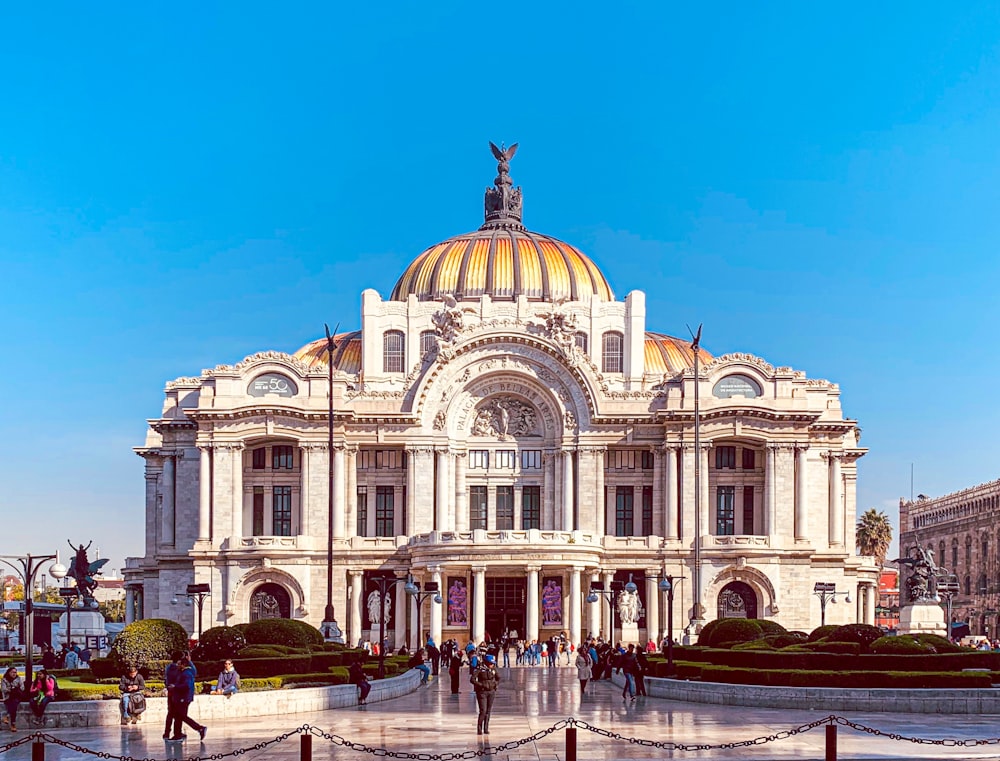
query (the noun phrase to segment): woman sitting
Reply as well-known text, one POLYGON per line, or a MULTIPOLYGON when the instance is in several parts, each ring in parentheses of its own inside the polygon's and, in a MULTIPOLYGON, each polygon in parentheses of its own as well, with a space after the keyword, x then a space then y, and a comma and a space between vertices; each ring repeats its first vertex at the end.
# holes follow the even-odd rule
POLYGON ((37 672, 30 688, 30 706, 33 713, 37 720, 42 720, 47 705, 55 699, 55 679, 48 675, 47 669, 43 668, 37 672))
POLYGON ((240 677, 231 660, 226 660, 224 666, 224 670, 220 673, 215 687, 212 689, 211 694, 216 695, 224 695, 228 697, 237 692, 240 686, 240 677))
POLYGON ((422 675, 420 683, 424 684, 428 683, 430 674, 430 668, 425 662, 426 652, 423 648, 419 648, 411 657, 408 665, 420 671, 422 675))
POLYGON ((8 714, 4 718, 4 723, 9 723, 10 731, 17 731, 16 720, 18 707, 24 696, 23 682, 16 669, 12 667, 7 669, 0 683, 0 692, 2 692, 2 700, 8 714))

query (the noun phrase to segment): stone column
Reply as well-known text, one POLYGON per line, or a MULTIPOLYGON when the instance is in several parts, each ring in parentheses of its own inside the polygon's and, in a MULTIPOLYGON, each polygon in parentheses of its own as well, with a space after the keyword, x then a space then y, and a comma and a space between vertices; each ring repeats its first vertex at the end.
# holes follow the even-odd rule
POLYGON ((690 444, 684 444, 681 449, 681 483, 679 509, 681 513, 679 539, 688 544, 694 539, 694 517, 697 500, 694 490, 694 446, 690 444))
POLYGON ((166 453, 163 458, 161 520, 161 545, 173 545, 175 541, 175 457, 174 453, 166 453))
POLYGON ((363 585, 363 569, 350 569, 348 572, 350 577, 351 591, 351 600, 348 631, 346 642, 349 647, 357 647, 362 636, 363 608, 366 604, 366 597, 363 585))
POLYGON ((335 444, 333 454, 333 482, 332 486, 334 490, 333 497, 333 536, 335 540, 342 540, 345 536, 345 448, 343 444, 335 444))
POLYGON ((839 547, 844 545, 844 514, 842 506, 843 500, 841 465, 841 453, 829 452, 829 544, 833 547, 839 547))
POLYGON ((699 476, 701 493, 699 498, 700 520, 700 526, 702 537, 714 533, 714 527, 710 526, 709 520, 710 514, 709 462, 709 453, 712 445, 702 444, 702 451, 700 455, 700 469, 699 476))
POLYGON ((407 464, 406 481, 405 522, 407 535, 412 536, 416 533, 415 528, 415 494, 416 490, 415 475, 415 469, 417 465, 415 460, 416 454, 415 449, 407 447, 406 450, 406 460, 407 464))
POLYGON ((449 471, 448 466, 449 453, 447 448, 436 450, 437 474, 434 525, 434 530, 441 531, 448 530, 447 518, 448 514, 449 471))
MULTIPOLYGON (((591 603, 587 602, 587 618, 588 616, 587 631, 588 635, 597 636, 600 631, 600 607, 601 603, 600 598, 596 601, 591 603)), ((592 583, 599 580, 599 573, 595 570, 591 570, 588 574, 588 579, 586 592, 589 594, 592 583)))
MULTIPOLYGON (((347 447, 345 451, 345 480, 346 484, 345 505, 345 536, 349 538, 357 535, 357 447, 347 447), (349 520, 346 516, 350 516, 349 520)), ((397 517, 394 515, 394 522, 397 517)))
POLYGON ((562 502, 561 531, 574 531, 574 484, 573 451, 567 450, 562 452, 562 470, 563 474, 562 489, 562 502))
MULTIPOLYGON (((602 632, 604 636, 610 640, 612 645, 614 645, 612 630, 613 618, 613 611, 610 600, 606 594, 604 595, 599 595, 602 614, 602 632)), ((610 590, 614 575, 612 571, 604 570, 602 574, 603 587, 605 591, 610 590)))
POLYGON ((806 541, 808 537, 808 523, 807 518, 808 514, 807 465, 807 458, 808 444, 802 443, 796 445, 795 492, 795 506, 794 537, 796 541, 806 541))
POLYGON ((572 566, 570 573, 570 597, 569 614, 570 622, 569 635, 572 643, 578 646, 582 639, 582 606, 581 573, 582 569, 578 566, 572 566))
POLYGON ((652 520, 652 534, 663 538, 666 533, 665 527, 666 517, 664 491, 665 481, 663 474, 664 468, 664 453, 662 448, 652 447, 651 452, 653 459, 652 503, 653 507, 652 520))
MULTIPOLYGON (((431 567, 431 581, 436 582, 438 586, 439 594, 441 594, 442 603, 436 603, 433 597, 429 598, 427 603, 430 607, 430 633, 436 646, 440 647, 442 643, 442 609, 444 605, 445 594, 442 594, 442 575, 440 566, 431 567)), ((483 596, 483 618, 485 618, 485 590, 483 596)))
POLYGON ((198 541, 208 541, 211 536, 210 518, 211 514, 211 445, 199 445, 200 459, 199 482, 198 541))
POLYGON ((297 534, 305 536, 309 534, 310 492, 309 485, 310 473, 312 465, 311 460, 312 446, 307 444, 300 444, 299 448, 300 456, 300 492, 298 516, 298 527, 297 534))
POLYGON ((466 485, 466 468, 467 452, 457 452, 454 457, 455 471, 455 532, 468 532, 469 526, 468 495, 466 485))
POLYGON ((776 531, 775 499, 776 495, 775 468, 776 446, 768 444, 766 448, 764 495, 764 503, 763 507, 764 517, 763 533, 768 536, 770 546, 774 546, 776 531))
POLYGON ((135 612, 136 608, 135 601, 135 593, 134 589, 130 587, 126 587, 125 614, 125 621, 126 625, 131 623, 136 620, 135 612))
POLYGON ((679 539, 678 526, 678 500, 677 447, 673 445, 664 445, 663 453, 665 462, 664 473, 664 486, 663 490, 665 503, 664 516, 664 537, 669 540, 675 540, 679 539))
POLYGON ((406 641, 406 616, 408 596, 405 591, 405 585, 407 577, 406 573, 397 571, 395 574, 398 582, 394 587, 395 599, 394 622, 394 634, 393 645, 396 650, 406 641))
POLYGON ((411 651, 415 648, 424 645, 420 640, 421 629, 420 610, 417 605, 416 596, 410 597, 410 633, 407 646, 411 651))
POLYGON ((241 538, 244 534, 244 512, 243 505, 244 501, 243 488, 243 460, 242 453, 244 449, 243 444, 234 444, 230 446, 232 459, 232 535, 241 538))
POLYGON ((525 568, 527 572, 526 617, 526 631, 525 636, 528 643, 532 640, 537 640, 539 636, 539 579, 538 574, 541 566, 530 565, 525 568))
POLYGON ((485 566, 473 566, 472 569, 474 581, 474 610, 473 633, 473 641, 478 644, 485 639, 485 614, 486 610, 485 587, 485 566))
POLYGON ((661 593, 658 588, 658 581, 659 569, 654 568, 645 570, 646 578, 646 623, 647 639, 653 639, 657 646, 662 638, 660 616, 660 599, 661 593))
POLYGON ((595 449, 594 461, 595 475, 596 525, 596 535, 600 537, 606 534, 606 520, 607 504, 605 478, 605 459, 606 447, 600 447, 595 449))

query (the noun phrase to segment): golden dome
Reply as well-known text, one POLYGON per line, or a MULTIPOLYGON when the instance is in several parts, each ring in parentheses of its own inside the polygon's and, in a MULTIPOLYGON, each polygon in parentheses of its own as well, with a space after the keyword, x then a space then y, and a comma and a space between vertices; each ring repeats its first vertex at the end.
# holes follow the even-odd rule
MULTIPOLYGON (((644 370, 648 373, 671 375, 694 366, 694 354, 689 341, 664 334, 646 331, 645 338, 644 356, 645 364, 644 370)), ((714 358, 702 348, 699 352, 700 362, 705 365, 714 358)))
POLYGON ((522 295, 536 301, 578 300, 592 294, 605 301, 614 301, 614 295, 602 273, 590 259, 575 247, 551 237, 528 231, 521 223, 522 195, 520 187, 514 188, 509 173, 509 161, 517 150, 517 143, 506 149, 489 143, 498 162, 498 175, 485 195, 485 223, 479 230, 452 238, 428 248, 411 263, 395 285, 390 299, 404 302, 411 293, 421 300, 437 300, 449 295, 459 300, 474 300, 485 294, 500 300, 512 300, 522 295))
POLYGON ((606 301, 614 301, 614 295, 602 273, 590 259, 575 247, 551 237, 523 230, 485 226, 479 230, 454 237, 430 247, 414 260, 399 279, 391 295, 391 300, 404 301, 410 293, 422 300, 436 300, 450 294, 459 300, 476 299, 486 293, 493 298, 510 300, 524 294, 529 300, 554 301, 561 299, 577 300, 591 293, 606 301))
MULTIPOLYGON (((334 352, 334 369, 350 374, 357 374, 361 368, 361 356, 362 352, 361 331, 354 331, 335 335, 334 337, 336 348, 334 352)), ((323 337, 307 344, 294 353, 294 357, 312 368, 327 367, 327 339, 323 337)))

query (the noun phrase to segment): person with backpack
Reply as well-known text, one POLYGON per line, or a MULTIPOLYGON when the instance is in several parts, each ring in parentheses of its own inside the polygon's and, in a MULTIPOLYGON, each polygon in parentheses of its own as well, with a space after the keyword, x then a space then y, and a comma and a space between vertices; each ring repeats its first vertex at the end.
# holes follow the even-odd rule
POLYGON ((495 655, 486 655, 480 665, 476 667, 472 677, 472 682, 477 700, 478 712, 477 734, 489 734, 489 720, 500 678, 496 666, 495 655))
POLYGON ((139 674, 134 664, 128 664, 119 682, 121 721, 122 725, 139 723, 142 713, 147 709, 144 695, 145 683, 143 676, 139 674))

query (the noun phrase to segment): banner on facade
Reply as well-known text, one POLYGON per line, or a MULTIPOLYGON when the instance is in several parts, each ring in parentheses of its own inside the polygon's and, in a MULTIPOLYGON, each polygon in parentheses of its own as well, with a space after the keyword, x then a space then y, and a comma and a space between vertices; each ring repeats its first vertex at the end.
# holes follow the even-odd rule
POLYGON ((465 579, 461 577, 448 577, 447 600, 447 625, 451 627, 468 627, 468 590, 465 579))
POLYGON ((563 626, 563 595, 560 577, 544 577, 543 582, 543 588, 541 596, 542 614, 542 627, 563 626))

